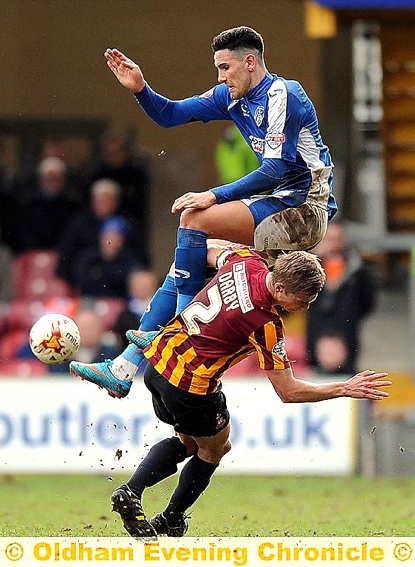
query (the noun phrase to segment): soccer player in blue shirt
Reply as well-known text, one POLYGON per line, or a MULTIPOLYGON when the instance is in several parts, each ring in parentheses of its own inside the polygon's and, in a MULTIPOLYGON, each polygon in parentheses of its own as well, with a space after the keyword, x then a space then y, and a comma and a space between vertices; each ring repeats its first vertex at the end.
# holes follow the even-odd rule
MULTIPOLYGON (((151 119, 163 127, 171 127, 197 121, 225 120, 233 121, 260 161, 259 168, 234 182, 200 192, 189 192, 174 200, 172 213, 181 212, 175 256, 175 272, 167 277, 151 303, 151 307, 141 320, 140 329, 144 331, 159 329, 173 316, 171 305, 175 301, 175 311, 180 312, 203 287, 206 275, 207 238, 219 238, 251 246, 273 258, 281 250, 306 250, 315 246, 324 236, 328 222, 336 212, 337 206, 332 191, 332 163, 329 151, 321 139, 315 108, 300 83, 269 73, 264 62, 264 44, 261 35, 251 28, 241 26, 220 32, 213 40, 214 63, 218 73, 218 84, 203 94, 180 100, 172 100, 156 92, 148 85, 139 66, 117 49, 106 49, 105 56, 109 67, 123 86, 131 91, 137 102, 151 119)), ((137 361, 133 352, 129 353, 127 348, 123 357, 110 369, 117 374, 118 365, 133 371, 137 361)))

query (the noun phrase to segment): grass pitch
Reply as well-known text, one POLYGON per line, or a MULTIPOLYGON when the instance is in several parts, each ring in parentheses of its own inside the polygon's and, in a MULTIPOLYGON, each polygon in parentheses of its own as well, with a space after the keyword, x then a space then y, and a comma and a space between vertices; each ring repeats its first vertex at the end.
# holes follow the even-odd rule
MULTIPOLYGON (((221 476, 217 475, 192 510, 188 536, 259 536, 263 537, 346 536, 364 537, 369 536, 415 536, 415 501, 414 496, 415 478, 383 478, 371 479, 356 477, 273 477, 221 476)), ((0 536, 86 537, 127 536, 117 513, 110 512, 110 496, 114 489, 128 478, 86 475, 59 476, 45 475, 0 476, 0 536)), ((172 478, 146 491, 143 502, 148 517, 164 508, 177 479, 172 478)))

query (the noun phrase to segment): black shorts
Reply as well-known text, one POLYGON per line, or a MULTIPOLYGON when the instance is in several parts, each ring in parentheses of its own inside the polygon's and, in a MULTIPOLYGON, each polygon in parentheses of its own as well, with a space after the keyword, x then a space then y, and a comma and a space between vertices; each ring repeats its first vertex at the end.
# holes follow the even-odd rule
POLYGON ((226 398, 222 391, 218 391, 212 394, 202 395, 190 393, 174 386, 156 371, 152 365, 148 363, 144 375, 144 381, 146 386, 151 393, 154 410, 158 419, 173 426, 176 432, 185 434, 194 437, 214 436, 228 425, 230 417, 226 404, 226 398))

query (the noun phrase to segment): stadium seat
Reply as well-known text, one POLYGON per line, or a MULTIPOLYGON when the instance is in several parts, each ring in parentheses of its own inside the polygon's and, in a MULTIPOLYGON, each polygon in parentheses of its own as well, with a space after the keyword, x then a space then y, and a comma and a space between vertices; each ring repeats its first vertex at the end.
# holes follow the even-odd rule
POLYGON ((47 312, 45 302, 40 299, 15 299, 10 304, 7 318, 6 325, 8 331, 20 330, 24 330, 28 331, 35 322, 38 319, 47 312))
POLYGON ((62 279, 56 276, 55 271, 59 254, 54 250, 29 250, 21 253, 17 255, 14 261, 14 274, 15 298, 42 298, 54 296, 72 296, 76 295, 75 290, 62 279))
POLYGON ((15 299, 10 303, 5 323, 5 330, 10 331, 20 329, 30 330, 31 326, 42 316, 48 313, 60 313, 72 317, 76 314, 80 304, 76 298, 58 297, 49 297, 42 299, 15 299))
POLYGON ((32 377, 47 376, 48 374, 43 363, 35 359, 32 361, 26 360, 0 361, 0 377, 7 378, 11 377, 14 378, 23 378, 32 377))
POLYGON ((14 360, 16 355, 20 348, 27 344, 28 340, 28 332, 24 329, 19 329, 4 333, 0 339, 0 360, 2 363, 7 362, 14 360))

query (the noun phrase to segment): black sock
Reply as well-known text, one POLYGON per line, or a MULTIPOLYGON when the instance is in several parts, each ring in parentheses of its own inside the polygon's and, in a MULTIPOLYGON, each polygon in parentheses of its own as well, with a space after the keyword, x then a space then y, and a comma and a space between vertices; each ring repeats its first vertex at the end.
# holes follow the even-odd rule
POLYGON ((163 514, 170 525, 174 525, 176 520, 183 516, 188 508, 193 505, 209 484, 212 476, 219 465, 207 462, 194 455, 184 467, 181 472, 178 485, 172 495, 169 503, 163 514))
POLYGON ((187 448, 178 437, 172 437, 163 440, 153 446, 133 474, 127 484, 136 495, 140 497, 146 487, 152 486, 175 473, 177 470, 177 464, 183 461, 187 456, 187 448))

